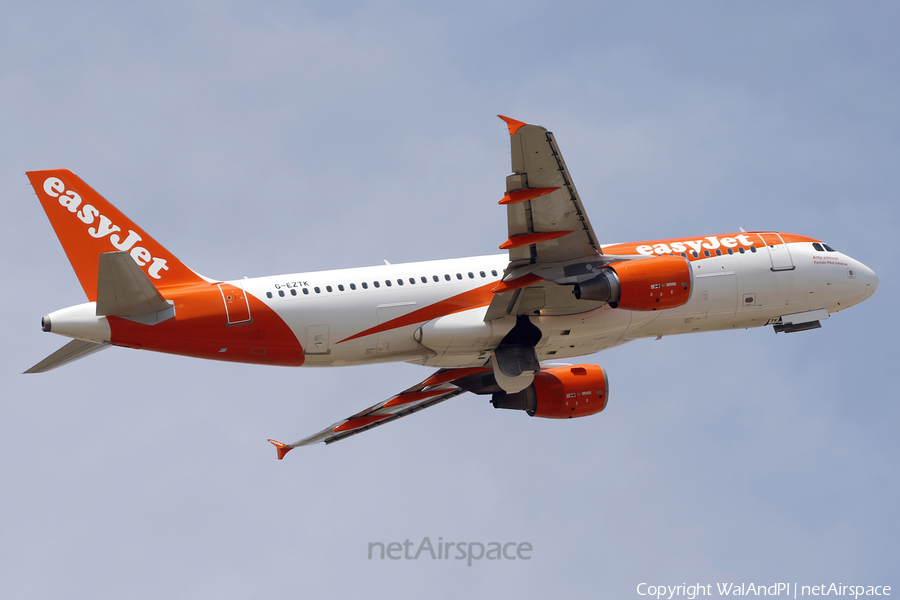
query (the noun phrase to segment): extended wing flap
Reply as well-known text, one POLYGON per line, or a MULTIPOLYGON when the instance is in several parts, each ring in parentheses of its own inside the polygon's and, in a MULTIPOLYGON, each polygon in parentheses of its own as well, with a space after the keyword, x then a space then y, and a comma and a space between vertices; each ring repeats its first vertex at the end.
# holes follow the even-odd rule
POLYGON ((78 340, 73 340, 47 357, 23 373, 40 373, 49 371, 94 353, 107 347, 107 345, 88 341, 78 340))
POLYGON ((477 368, 441 369, 422 382, 386 400, 357 413, 346 419, 335 423, 316 433, 291 444, 286 444, 270 439, 269 442, 277 447, 279 461, 293 448, 322 442, 329 444, 406 416, 435 405, 465 392, 465 390, 455 385, 454 381, 483 369, 477 368))

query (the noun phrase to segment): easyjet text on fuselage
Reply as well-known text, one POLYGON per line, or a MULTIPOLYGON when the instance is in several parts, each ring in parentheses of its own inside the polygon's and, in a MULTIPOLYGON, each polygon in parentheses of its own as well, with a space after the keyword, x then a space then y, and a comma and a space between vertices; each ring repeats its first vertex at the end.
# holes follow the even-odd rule
POLYGON ((734 248, 739 246, 750 247, 754 246, 746 233, 730 237, 708 236, 702 239, 673 241, 668 243, 663 242, 637 245, 634 250, 640 254, 647 256, 668 254, 673 253, 692 252, 699 253, 704 250, 715 250, 721 248, 734 248))

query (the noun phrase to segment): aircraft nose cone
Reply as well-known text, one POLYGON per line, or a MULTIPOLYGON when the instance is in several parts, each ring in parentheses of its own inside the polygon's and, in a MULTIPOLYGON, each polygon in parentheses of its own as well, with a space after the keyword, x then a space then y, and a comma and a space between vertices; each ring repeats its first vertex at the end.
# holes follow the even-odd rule
POLYGON ((859 301, 864 301, 873 295, 878 288, 879 284, 879 278, 874 271, 859 261, 853 260, 851 263, 853 267, 854 278, 852 280, 854 289, 856 293, 862 293, 862 299, 859 301))
POLYGON ((864 266, 863 268, 865 284, 866 284, 865 297, 867 299, 873 295, 879 286, 879 278, 872 270, 864 266))

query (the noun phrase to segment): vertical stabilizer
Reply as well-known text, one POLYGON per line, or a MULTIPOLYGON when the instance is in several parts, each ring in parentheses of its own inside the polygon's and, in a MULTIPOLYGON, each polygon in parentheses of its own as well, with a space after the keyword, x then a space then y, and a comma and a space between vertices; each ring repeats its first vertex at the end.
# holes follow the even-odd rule
POLYGON ((64 169, 27 172, 28 177, 89 300, 97 301, 99 255, 111 252, 127 252, 158 289, 204 282, 204 278, 192 271, 165 248, 73 173, 64 169))

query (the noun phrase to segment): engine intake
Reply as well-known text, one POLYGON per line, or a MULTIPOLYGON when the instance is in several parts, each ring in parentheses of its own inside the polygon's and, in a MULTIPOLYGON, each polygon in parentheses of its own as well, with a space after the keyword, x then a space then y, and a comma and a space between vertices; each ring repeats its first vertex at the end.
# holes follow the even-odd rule
POLYGON ((530 416, 561 419, 587 416, 598 413, 606 407, 608 395, 608 382, 604 368, 594 365, 583 364, 574 366, 558 367, 544 370, 536 374, 532 385, 518 393, 495 392, 490 403, 496 408, 523 410, 530 416))
POLYGON ((593 300, 608 303, 611 307, 637 311, 648 311, 675 308, 685 304, 689 301, 693 285, 693 273, 689 262, 686 258, 678 256, 662 256, 658 257, 612 263, 603 269, 593 278, 575 285, 574 294, 577 299, 593 300))

